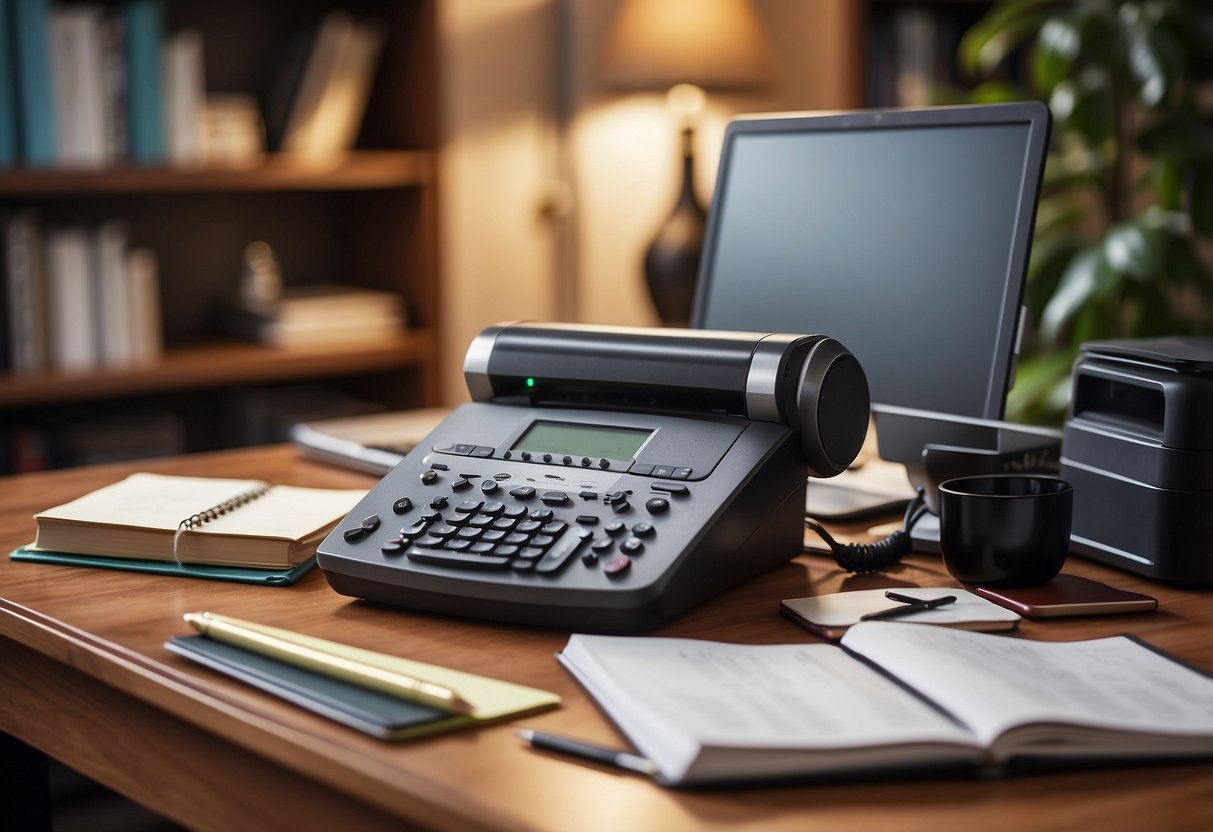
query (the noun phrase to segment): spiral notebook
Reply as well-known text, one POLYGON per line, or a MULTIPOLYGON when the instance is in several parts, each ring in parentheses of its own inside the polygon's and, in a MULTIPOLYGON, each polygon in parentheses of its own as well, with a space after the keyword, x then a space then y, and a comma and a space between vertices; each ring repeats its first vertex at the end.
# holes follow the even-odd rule
POLYGON ((184 564, 281 569, 303 564, 312 557, 319 542, 355 505, 366 491, 306 488, 271 484, 256 480, 186 477, 139 473, 36 515, 37 539, 27 550, 184 564))

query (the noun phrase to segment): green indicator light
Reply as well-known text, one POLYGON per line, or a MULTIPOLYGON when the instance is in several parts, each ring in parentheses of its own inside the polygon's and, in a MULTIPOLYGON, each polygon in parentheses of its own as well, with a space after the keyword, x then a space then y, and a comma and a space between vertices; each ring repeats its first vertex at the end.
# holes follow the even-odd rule
POLYGON ((529 388, 533 388, 535 385, 535 379, 532 377, 528 377, 526 380, 526 386, 529 388))

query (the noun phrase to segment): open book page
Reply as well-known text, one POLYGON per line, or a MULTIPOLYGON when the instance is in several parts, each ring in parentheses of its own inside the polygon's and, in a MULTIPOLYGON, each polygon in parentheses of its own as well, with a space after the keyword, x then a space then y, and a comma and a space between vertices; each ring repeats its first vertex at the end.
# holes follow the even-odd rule
POLYGON ((846 768, 847 760, 838 750, 882 748, 883 754, 864 754, 866 764, 889 759, 888 748, 905 744, 917 749, 910 758, 919 763, 941 750, 924 748, 920 744, 950 746, 944 755, 953 758, 971 756, 957 747, 973 745, 972 737, 949 719, 872 668, 832 645, 738 645, 694 640, 573 635, 560 657, 641 751, 656 763, 666 780, 683 781, 703 749, 758 749, 751 761, 720 755, 719 767, 711 774, 739 776, 763 769, 770 775, 785 765, 785 774, 846 768), (805 757, 804 752, 825 751, 818 762, 805 757), (779 754, 780 750, 795 752, 795 758, 779 754))
POLYGON ((937 703, 971 727, 984 744, 992 746, 999 735, 1018 726, 1046 725, 1039 748, 1021 745, 1003 750, 1007 756, 1035 751, 1054 755, 1117 752, 1143 757, 1151 753, 1144 736, 1165 740, 1158 752, 1213 752, 1213 680, 1123 636, 1076 642, 1042 642, 904 623, 864 622, 849 629, 841 644, 869 658, 937 703), (1079 731, 1067 735, 1058 725, 1103 729, 1102 735, 1079 731), (1116 732, 1132 732, 1118 742, 1116 732), (1075 744, 1068 751, 1063 744, 1068 738, 1075 744))

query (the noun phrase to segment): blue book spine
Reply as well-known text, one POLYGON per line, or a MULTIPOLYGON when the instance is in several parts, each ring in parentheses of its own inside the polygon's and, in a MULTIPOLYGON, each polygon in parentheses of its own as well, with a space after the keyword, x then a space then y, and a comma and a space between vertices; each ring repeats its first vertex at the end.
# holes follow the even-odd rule
POLYGON ((19 146, 22 159, 29 166, 47 166, 56 163, 57 151, 54 98, 50 51, 49 21, 50 9, 49 0, 13 0, 12 26, 13 50, 16 60, 17 90, 16 94, 19 129, 19 146))
POLYGON ((133 161, 143 164, 161 164, 167 159, 167 150, 162 70, 162 48, 164 28, 164 7, 161 0, 132 0, 123 6, 122 11, 126 40, 127 80, 127 123, 129 150, 133 161))
POLYGON ((0 0, 0 168, 16 164, 18 160, 17 110, 16 97, 16 69, 14 59, 14 43, 10 34, 12 0, 0 0))

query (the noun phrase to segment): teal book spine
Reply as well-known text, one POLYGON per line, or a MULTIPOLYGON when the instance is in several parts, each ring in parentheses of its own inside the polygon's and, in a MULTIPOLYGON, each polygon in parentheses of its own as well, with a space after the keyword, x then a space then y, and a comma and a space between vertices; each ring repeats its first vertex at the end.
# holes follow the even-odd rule
POLYGON ((132 0, 121 7, 126 39, 127 83, 127 123, 129 150, 132 160, 139 164, 152 165, 163 163, 167 157, 167 151, 162 62, 162 50, 164 35, 164 7, 161 0, 132 0))
POLYGON ((12 25, 13 53, 16 60, 16 102, 20 155, 26 165, 37 167, 54 165, 57 159, 57 149, 53 83, 51 66, 49 25, 50 5, 49 0, 12 0, 12 25))
POLYGON ((7 167, 16 164, 18 160, 17 112, 16 95, 16 69, 14 61, 14 44, 11 33, 12 7, 12 0, 0 0, 0 167, 7 167))

